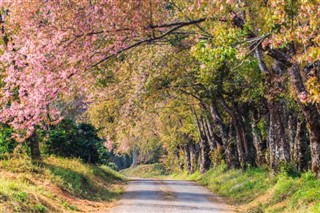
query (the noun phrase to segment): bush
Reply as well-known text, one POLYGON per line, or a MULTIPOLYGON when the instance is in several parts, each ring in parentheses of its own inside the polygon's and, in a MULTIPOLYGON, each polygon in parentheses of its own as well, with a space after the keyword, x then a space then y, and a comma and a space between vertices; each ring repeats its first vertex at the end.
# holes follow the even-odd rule
POLYGON ((74 157, 82 159, 85 162, 95 164, 107 164, 110 158, 110 154, 103 144, 103 140, 98 137, 96 129, 92 125, 83 123, 78 125, 74 122, 70 120, 65 119, 58 125, 51 128, 44 142, 42 149, 44 154, 53 155, 64 157, 74 157))
POLYGON ((17 142, 11 137, 13 132, 13 129, 6 125, 2 124, 0 124, 0 157, 7 153, 12 153, 17 145, 17 142))
POLYGON ((107 165, 107 166, 116 171, 120 170, 119 169, 118 166, 114 163, 113 162, 109 162, 107 165))

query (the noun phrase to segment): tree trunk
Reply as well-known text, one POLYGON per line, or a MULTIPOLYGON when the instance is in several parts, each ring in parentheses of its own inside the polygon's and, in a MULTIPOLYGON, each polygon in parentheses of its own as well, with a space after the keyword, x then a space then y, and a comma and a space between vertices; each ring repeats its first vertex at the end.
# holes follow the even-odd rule
POLYGON ((308 140, 306 134, 306 130, 305 123, 303 119, 298 119, 296 129, 296 134, 294 140, 294 148, 293 159, 296 164, 298 171, 302 172, 307 170, 308 168, 308 163, 310 158, 310 154, 308 140))
POLYGON ((220 137, 222 141, 222 145, 224 149, 225 161, 227 165, 228 168, 240 168, 240 164, 239 159, 238 152, 236 148, 236 145, 235 132, 231 124, 229 128, 228 128, 223 121, 219 113, 215 104, 211 102, 210 106, 210 110, 211 114, 216 126, 219 130, 220 134, 220 137))
MULTIPOLYGON (((306 122, 307 128, 309 133, 310 141, 310 146, 312 162, 311 168, 314 173, 319 177, 320 177, 320 116, 315 105, 305 103, 301 103, 301 102, 302 101, 298 100, 299 105, 304 115, 306 122)), ((307 92, 304 86, 301 78, 300 69, 297 63, 295 63, 289 70, 289 75, 291 79, 291 81, 294 87, 297 98, 298 97, 302 94, 307 94, 307 92)))
POLYGON ((227 143, 225 146, 226 163, 229 170, 230 169, 236 169, 241 167, 238 154, 236 136, 236 132, 234 127, 232 123, 230 123, 229 130, 228 142, 227 143))
POLYGON ((194 143, 191 143, 190 146, 190 151, 191 167, 191 173, 194 173, 196 171, 198 163, 199 153, 199 148, 198 144, 194 143))
POLYGON ((252 117, 252 121, 251 124, 252 130, 253 142, 256 152, 256 161, 257 165, 261 166, 265 164, 266 164, 265 154, 266 148, 266 142, 262 137, 261 131, 257 126, 257 124, 259 120, 258 112, 256 111, 255 111, 252 117))
POLYGON ((240 120, 235 112, 228 106, 223 97, 221 97, 220 102, 224 108, 231 118, 234 128, 235 126, 237 144, 237 148, 238 152, 239 160, 241 164, 242 169, 245 170, 248 163, 249 165, 251 162, 249 158, 250 153, 248 145, 248 139, 247 141, 245 130, 242 125, 240 120))
POLYGON ((39 145, 39 143, 36 132, 35 130, 34 132, 28 139, 28 141, 30 149, 30 156, 32 161, 37 161, 41 160, 41 155, 39 145))
POLYGON ((288 124, 287 133, 288 139, 290 146, 290 154, 292 161, 295 161, 295 139, 297 132, 297 127, 299 126, 299 122, 296 115, 297 114, 296 112, 292 112, 289 116, 288 120, 288 124))
MULTIPOLYGON (((297 100, 299 107, 303 113, 306 120, 306 123, 309 134, 310 140, 310 146, 312 162, 312 171, 320 178, 320 122, 320 116, 315 105, 303 103, 299 100, 297 100)), ((278 61, 280 61, 288 67, 289 67, 289 76, 297 97, 301 95, 307 95, 307 92, 304 86, 301 76, 299 65, 298 63, 292 63, 292 57, 296 54, 293 45, 289 45, 289 54, 285 52, 287 50, 282 51, 278 49, 273 49, 269 46, 266 47, 265 50, 269 56, 278 61)), ((246 20, 238 16, 234 16, 232 23, 242 30, 246 22, 246 20)), ((249 32, 248 38, 258 37, 252 32, 249 32)), ((263 71, 265 70, 265 66, 260 69, 263 71)), ((260 60, 259 54, 256 54, 260 60)))
POLYGON ((132 162, 131 167, 136 167, 138 163, 138 152, 135 148, 132 152, 132 162))
POLYGON ((183 170, 183 164, 181 162, 180 158, 179 147, 176 147, 178 148, 174 151, 174 155, 176 160, 178 164, 178 168, 179 172, 182 172, 183 170))
POLYGON ((250 113, 249 111, 250 107, 245 105, 241 107, 244 108, 241 112, 237 103, 233 103, 232 107, 236 113, 237 118, 239 122, 241 130, 242 130, 242 134, 244 138, 246 158, 246 162, 253 167, 257 166, 256 165, 256 151, 254 147, 253 140, 251 132, 251 128, 250 125, 244 125, 246 124, 250 124, 250 113))
POLYGON ((201 117, 200 122, 200 128, 202 129, 203 135, 202 139, 201 139, 199 144, 200 148, 200 154, 201 158, 200 171, 202 173, 204 173, 209 170, 211 163, 210 154, 209 156, 210 150, 209 140, 208 137, 206 133, 205 120, 203 117, 201 117))
POLYGON ((211 161, 209 155, 209 145, 207 141, 202 139, 201 139, 199 143, 200 149, 200 159, 201 157, 200 166, 200 172, 203 173, 204 173, 209 170, 211 163, 211 161))
POLYGON ((217 145, 214 137, 213 134, 211 127, 209 123, 208 119, 202 119, 202 124, 204 131, 204 132, 206 135, 207 141, 208 139, 209 146, 211 151, 215 150, 217 147, 217 145))
POLYGON ((190 143, 189 143, 185 145, 184 144, 183 151, 184 151, 185 163, 186 168, 185 168, 188 172, 190 175, 192 172, 191 160, 190 151, 190 143))
POLYGON ((207 136, 205 132, 204 120, 202 116, 200 119, 199 119, 194 109, 193 108, 193 112, 198 130, 200 134, 200 142, 199 140, 200 154, 199 161, 200 167, 200 172, 203 173, 207 171, 210 168, 211 162, 209 154, 210 150, 210 146, 209 145, 207 136))
POLYGON ((280 103, 274 101, 269 103, 269 107, 270 119, 268 137, 269 146, 270 158, 270 168, 277 170, 279 169, 279 164, 280 162, 289 163, 290 161, 290 146, 288 140, 287 140, 283 122, 281 118, 281 114, 282 112, 281 107, 282 107, 280 103))

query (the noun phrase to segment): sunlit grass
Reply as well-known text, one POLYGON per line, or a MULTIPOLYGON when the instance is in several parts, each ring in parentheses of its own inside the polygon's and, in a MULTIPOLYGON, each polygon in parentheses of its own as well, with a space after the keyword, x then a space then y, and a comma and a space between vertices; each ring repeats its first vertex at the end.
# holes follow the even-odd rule
POLYGON ((310 172, 304 173, 299 177, 292 177, 284 172, 274 175, 264 169, 256 168, 250 168, 245 172, 238 170, 227 170, 225 165, 221 165, 208 171, 208 172, 202 175, 199 172, 189 175, 185 172, 171 175, 172 178, 179 179, 195 180, 208 188, 215 193, 224 197, 230 203, 239 206, 242 212, 275 212, 302 212, 308 213, 311 212, 320 212, 320 179, 318 179, 310 172))
POLYGON ((129 168, 121 171, 121 175, 122 174, 128 177, 133 177, 150 178, 159 177, 163 176, 167 174, 165 169, 161 164, 157 163, 155 164, 137 165, 139 166, 129 168))
POLYGON ((123 176, 109 168, 105 166, 96 166, 85 164, 77 159, 67 159, 54 157, 50 157, 37 164, 32 164, 30 160, 24 156, 20 158, 12 158, 0 161, 0 212, 57 212, 74 211, 78 210, 77 206, 72 204, 60 194, 64 194, 71 197, 95 201, 111 201, 117 198, 121 195, 123 188, 116 184, 123 180, 123 176))

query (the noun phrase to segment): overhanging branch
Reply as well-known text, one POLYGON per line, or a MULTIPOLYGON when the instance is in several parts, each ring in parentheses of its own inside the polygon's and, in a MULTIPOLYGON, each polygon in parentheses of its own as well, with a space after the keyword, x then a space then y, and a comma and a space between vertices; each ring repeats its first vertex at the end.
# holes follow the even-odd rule
POLYGON ((200 19, 194 20, 187 22, 179 22, 168 24, 151 26, 154 28, 166 28, 171 26, 175 26, 174 27, 160 35, 160 36, 151 37, 151 38, 144 39, 133 44, 125 48, 121 49, 115 53, 109 55, 97 62, 96 64, 92 65, 92 67, 98 66, 100 64, 114 56, 129 50, 146 43, 150 43, 154 41, 160 40, 176 31, 181 28, 192 25, 200 23, 206 20, 207 19, 204 18, 200 19))

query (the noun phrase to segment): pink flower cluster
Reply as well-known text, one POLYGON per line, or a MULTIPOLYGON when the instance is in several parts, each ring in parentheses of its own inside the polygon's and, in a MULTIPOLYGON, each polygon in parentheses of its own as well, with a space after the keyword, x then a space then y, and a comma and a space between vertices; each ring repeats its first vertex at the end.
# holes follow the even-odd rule
MULTIPOLYGON (((60 113, 54 103, 64 94, 68 93, 72 84, 83 85, 89 82, 87 73, 91 70, 93 65, 101 61, 106 57, 120 51, 139 37, 143 37, 147 33, 146 26, 150 25, 148 17, 149 1, 145 0, 114 1, 104 0, 95 1, 79 0, 70 1, 58 0, 54 1, 32 0, 25 1, 17 0, 4 1, 0 0, 0 7, 9 11, 3 19, 1 25, 3 29, 2 36, 8 36, 8 42, 0 47, 4 52, 0 57, 1 65, 4 72, 2 77, 5 85, 0 90, 0 122, 8 123, 21 132, 21 139, 31 136, 36 125, 44 125, 58 122, 61 118, 60 113)), ((154 1, 154 6, 160 1, 154 1)))

